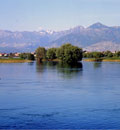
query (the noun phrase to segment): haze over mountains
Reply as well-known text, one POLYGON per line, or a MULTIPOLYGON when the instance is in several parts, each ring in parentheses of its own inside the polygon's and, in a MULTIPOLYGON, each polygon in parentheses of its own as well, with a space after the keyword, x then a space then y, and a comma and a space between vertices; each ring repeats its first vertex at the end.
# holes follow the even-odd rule
POLYGON ((100 23, 96 23, 92 25, 86 28, 85 28, 82 26, 78 26, 74 28, 67 30, 57 32, 48 30, 43 30, 31 32, 26 31, 22 32, 17 31, 15 32, 8 31, 4 30, 0 30, 0 52, 28 52, 35 51, 36 48, 40 46, 47 47, 45 48, 54 47, 58 47, 63 44, 66 43, 70 43, 74 45, 76 45, 83 48, 84 50, 93 51, 103 51, 107 50, 116 51, 120 50, 120 26, 117 26, 109 27, 100 23))

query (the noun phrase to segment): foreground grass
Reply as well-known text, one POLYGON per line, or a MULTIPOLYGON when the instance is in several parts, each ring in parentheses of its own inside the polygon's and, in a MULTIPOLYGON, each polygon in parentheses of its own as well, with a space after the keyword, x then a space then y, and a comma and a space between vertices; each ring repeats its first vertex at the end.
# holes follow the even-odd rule
POLYGON ((82 60, 85 61, 92 62, 90 61, 94 62, 97 61, 110 62, 120 62, 120 58, 114 57, 110 58, 104 57, 106 58, 87 58, 82 60))
POLYGON ((31 62, 31 60, 18 59, 16 59, 12 58, 14 59, 0 59, 0 63, 20 63, 31 62))

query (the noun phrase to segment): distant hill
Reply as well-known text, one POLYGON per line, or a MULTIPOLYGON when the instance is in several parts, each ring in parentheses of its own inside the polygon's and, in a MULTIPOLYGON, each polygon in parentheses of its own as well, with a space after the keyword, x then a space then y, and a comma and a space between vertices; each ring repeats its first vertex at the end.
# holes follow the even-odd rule
POLYGON ((102 42, 94 44, 88 47, 84 48, 84 50, 89 51, 102 51, 111 50, 112 52, 119 51, 120 51, 120 44, 113 43, 108 41, 109 42, 102 42))
POLYGON ((99 23, 95 23, 97 24, 94 24, 87 28, 80 28, 79 31, 73 31, 73 32, 62 37, 61 37, 55 41, 53 43, 57 45, 61 45, 59 44, 69 42, 75 45, 77 45, 81 47, 85 48, 92 45, 97 43, 108 42, 108 41, 113 43, 120 44, 120 27, 108 27, 99 23))
POLYGON ((111 50, 111 51, 120 50, 120 27, 118 26, 111 27, 104 25, 100 23, 96 23, 92 25, 86 28, 85 28, 82 26, 78 26, 74 28, 68 29, 70 30, 65 30, 57 32, 48 30, 41 30, 37 32, 36 31, 32 32, 25 31, 23 32, 13 32, 4 30, 0 30, 0 52, 19 52, 34 51, 38 46, 42 46, 47 48, 52 47, 57 47, 65 43, 70 43, 78 46, 88 50, 88 51, 92 51, 92 50, 96 51, 111 50))

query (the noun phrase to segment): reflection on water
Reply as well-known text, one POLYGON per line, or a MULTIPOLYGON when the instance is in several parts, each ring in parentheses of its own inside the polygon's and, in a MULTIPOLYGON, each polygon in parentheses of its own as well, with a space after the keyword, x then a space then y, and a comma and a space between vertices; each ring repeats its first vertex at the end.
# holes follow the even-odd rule
POLYGON ((94 68, 100 68, 102 64, 102 62, 94 62, 94 68))
POLYGON ((62 73, 63 78, 73 78, 74 77, 82 74, 83 66, 81 62, 74 64, 69 65, 71 64, 59 63, 57 67, 59 73, 62 73))
POLYGON ((46 63, 44 62, 41 63, 37 62, 36 63, 36 71, 39 73, 43 73, 46 67, 46 63))
POLYGON ((34 65, 35 62, 34 61, 32 62, 28 62, 28 65, 34 65))
POLYGON ((55 62, 49 61, 51 62, 46 62, 46 65, 50 68, 56 68, 56 67, 59 63, 60 62, 55 62))
POLYGON ((63 75, 60 75, 64 78, 71 78, 80 74, 81 75, 82 74, 83 66, 81 62, 79 62, 75 64, 69 64, 61 62, 44 62, 40 63, 36 63, 36 68, 37 72, 42 74, 42 73, 48 69, 51 70, 49 69, 53 70, 57 70, 57 73, 61 73, 63 75))

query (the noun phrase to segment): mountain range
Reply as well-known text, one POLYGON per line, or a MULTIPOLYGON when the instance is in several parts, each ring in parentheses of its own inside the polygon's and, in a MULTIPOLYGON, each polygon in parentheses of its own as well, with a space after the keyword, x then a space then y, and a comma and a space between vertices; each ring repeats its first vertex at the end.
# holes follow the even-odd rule
POLYGON ((106 51, 104 50, 116 51, 120 50, 120 26, 114 26, 110 27, 102 24, 98 22, 86 28, 82 26, 77 26, 77 27, 66 30, 55 32, 57 31, 46 30, 32 31, 34 32, 25 31, 21 32, 17 31, 15 32, 4 30, 0 30, 0 52, 8 52, 6 53, 13 52, 30 52, 35 51, 36 48, 40 46, 48 48, 51 47, 58 47, 65 43, 70 43, 74 45, 76 45, 83 48, 83 50, 92 51, 106 51))

